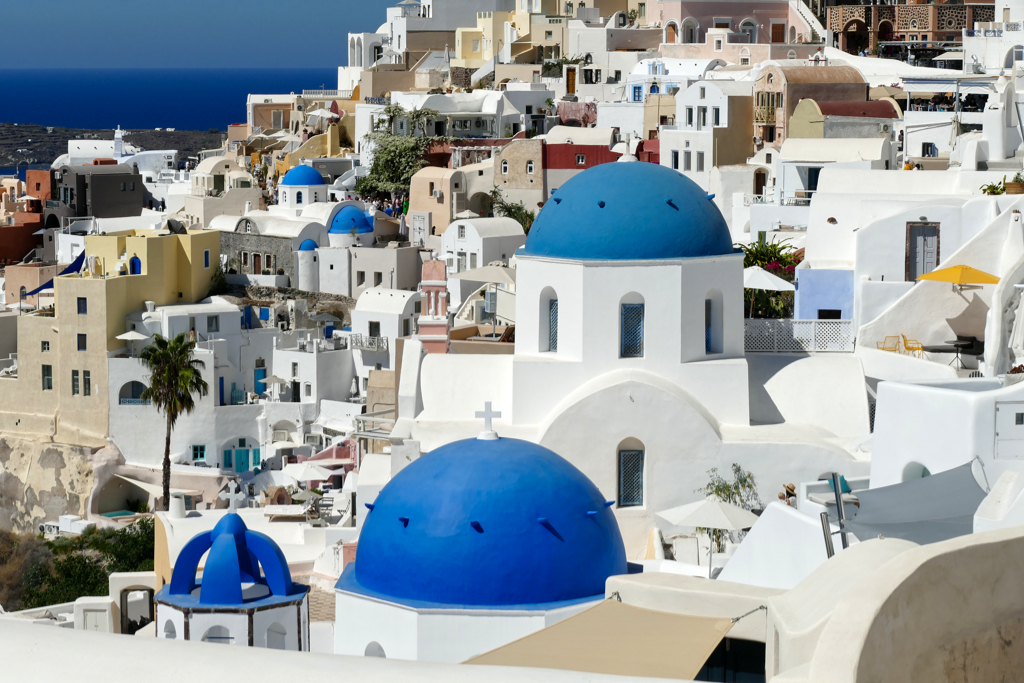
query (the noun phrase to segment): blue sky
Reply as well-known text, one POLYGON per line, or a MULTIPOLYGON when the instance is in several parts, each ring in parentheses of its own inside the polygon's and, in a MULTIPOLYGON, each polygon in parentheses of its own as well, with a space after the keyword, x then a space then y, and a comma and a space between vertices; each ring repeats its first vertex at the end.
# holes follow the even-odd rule
POLYGON ((241 67, 328 68, 343 65, 347 62, 346 35, 349 31, 372 31, 385 21, 385 8, 394 4, 393 0, 40 0, 3 3, 4 43, 0 68, 154 68, 241 67))

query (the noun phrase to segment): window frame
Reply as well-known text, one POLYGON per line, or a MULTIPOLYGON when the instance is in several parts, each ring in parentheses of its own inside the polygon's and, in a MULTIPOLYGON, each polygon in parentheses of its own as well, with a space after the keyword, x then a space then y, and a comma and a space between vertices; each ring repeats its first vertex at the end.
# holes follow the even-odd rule
POLYGON ((620 448, 617 452, 617 474, 618 478, 617 495, 617 507, 621 508, 632 507, 643 507, 645 503, 645 450, 641 449, 620 448), (626 499, 625 492, 626 477, 623 476, 625 472, 624 460, 629 457, 635 458, 639 455, 639 499, 634 498, 626 499))
POLYGON ((88 315, 88 310, 87 297, 77 297, 77 311, 78 315, 88 315))
POLYGON ((80 352, 87 352, 87 335, 84 333, 77 333, 77 350, 80 352))
POLYGON ((620 308, 620 358, 644 358, 644 337, 645 303, 621 303, 620 308), (627 329, 627 315, 634 315, 639 311, 639 321, 636 329, 627 329), (639 340, 627 341, 628 332, 638 336, 639 340))

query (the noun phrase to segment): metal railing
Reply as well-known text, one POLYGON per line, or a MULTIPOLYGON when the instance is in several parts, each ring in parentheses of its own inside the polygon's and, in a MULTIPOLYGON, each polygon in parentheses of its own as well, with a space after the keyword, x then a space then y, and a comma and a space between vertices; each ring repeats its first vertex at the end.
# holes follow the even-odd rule
POLYGON ((745 319, 745 348, 747 352, 854 352, 855 332, 852 320, 805 320, 783 319, 745 319))
POLYGON ((754 106, 755 122, 758 123, 775 123, 777 111, 775 106, 754 106))
POLYGON ((151 401, 139 398, 119 398, 119 405, 151 405, 151 401))
POLYGON ((770 199, 768 195, 764 194, 745 194, 743 200, 744 206, 749 206, 755 204, 763 204, 770 203, 770 199))
POLYGON ((325 89, 305 89, 301 92, 303 97, 313 98, 324 97, 347 99, 351 99, 353 91, 351 90, 325 89))
POLYGON ((355 350, 374 351, 389 351, 388 337, 376 337, 359 334, 352 334, 350 337, 351 348, 355 350))

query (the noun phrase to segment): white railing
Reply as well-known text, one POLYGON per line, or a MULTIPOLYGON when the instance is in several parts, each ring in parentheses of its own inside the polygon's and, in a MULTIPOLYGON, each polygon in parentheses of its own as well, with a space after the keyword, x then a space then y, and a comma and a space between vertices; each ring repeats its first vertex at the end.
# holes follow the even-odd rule
POLYGON ((303 97, 312 98, 317 98, 324 97, 344 99, 351 99, 353 91, 351 90, 325 89, 305 89, 301 92, 303 97))
POLYGON ((749 206, 755 204, 759 204, 770 203, 770 197, 766 194, 744 194, 743 201, 744 206, 749 206))
POLYGON ((852 320, 805 320, 783 319, 745 319, 745 348, 747 352, 854 352, 855 332, 852 320))
POLYGON ((387 337, 377 337, 358 334, 352 334, 350 337, 351 348, 355 350, 376 351, 388 351, 389 346, 387 337))

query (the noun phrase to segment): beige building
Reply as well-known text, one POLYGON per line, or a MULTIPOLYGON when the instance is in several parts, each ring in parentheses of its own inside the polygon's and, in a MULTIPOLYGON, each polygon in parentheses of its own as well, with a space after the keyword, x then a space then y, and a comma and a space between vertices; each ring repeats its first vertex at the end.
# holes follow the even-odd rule
POLYGON ((48 281, 53 279, 57 272, 57 264, 29 263, 27 264, 14 264, 6 266, 4 270, 5 275, 4 286, 5 301, 9 305, 23 301, 27 304, 35 307, 49 303, 46 299, 52 297, 52 289, 32 295, 27 295, 48 281), (39 302, 42 296, 43 301, 39 302))
POLYGON ((493 159, 455 169, 440 167, 425 167, 412 176, 410 187, 409 212, 430 212, 430 234, 441 235, 460 212, 469 210, 481 216, 489 215, 491 202, 490 194, 494 186, 494 172, 493 159))
POLYGON ((461 27, 456 30, 455 56, 451 61, 451 66, 472 69, 478 69, 501 52, 505 44, 504 24, 513 20, 513 12, 482 11, 477 13, 476 27, 461 27))
POLYGON ((208 295, 211 274, 219 258, 219 232, 205 232, 165 235, 131 232, 86 236, 86 255, 97 256, 97 271, 54 278, 55 305, 51 308, 19 316, 17 375, 0 377, 0 431, 33 438, 51 438, 56 441, 96 447, 105 446, 109 422, 107 360, 126 345, 115 337, 124 333, 127 313, 145 308, 147 301, 160 305, 195 302, 208 295))
POLYGON ((206 227, 214 217, 221 215, 241 216, 245 214, 247 202, 252 209, 258 209, 262 192, 255 183, 251 174, 237 162, 235 158, 219 156, 208 158, 201 162, 191 174, 192 192, 185 197, 184 215, 185 221, 189 226, 206 227))

